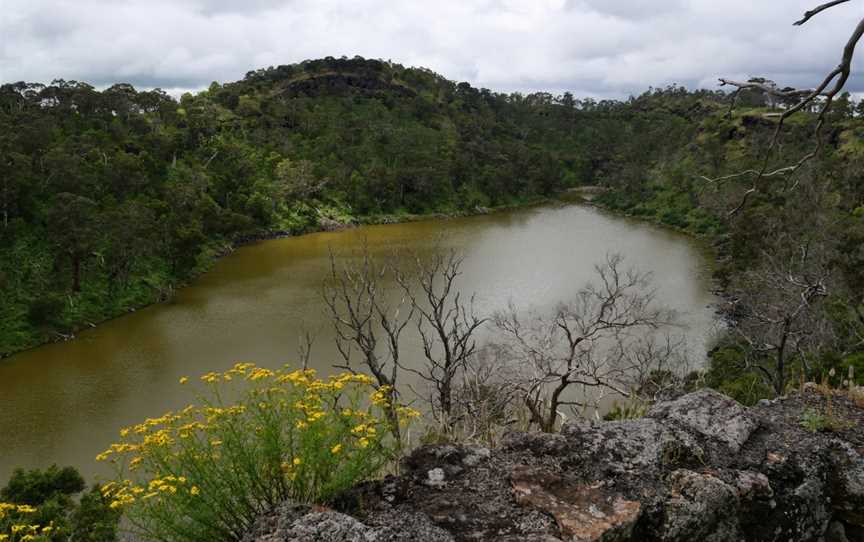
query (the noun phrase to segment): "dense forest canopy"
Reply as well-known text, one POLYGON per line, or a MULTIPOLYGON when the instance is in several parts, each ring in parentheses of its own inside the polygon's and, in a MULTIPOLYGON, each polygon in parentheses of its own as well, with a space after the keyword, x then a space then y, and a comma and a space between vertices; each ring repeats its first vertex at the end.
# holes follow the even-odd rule
MULTIPOLYGON (((703 181, 760 161, 776 122, 763 113, 789 106, 756 88, 739 91, 734 112, 725 92, 668 87, 620 101, 580 99, 568 93, 503 94, 448 80, 428 70, 357 57, 329 58, 247 72, 245 79, 174 99, 160 90, 140 91, 125 83, 100 91, 84 82, 57 80, 48 85, 21 82, 0 88, 0 356, 64 335, 134 307, 171 296, 172 290, 238 241, 280 232, 301 233, 333 224, 377 220, 386 215, 468 212, 549 197, 573 186, 598 184, 613 188, 602 200, 605 205, 711 237, 721 249, 720 284, 736 300, 729 319, 743 322, 755 304, 746 301, 747 292, 758 290, 772 263, 786 262, 803 247, 819 247, 818 262, 827 265, 823 313, 807 312, 819 321, 819 339, 801 331, 794 359, 864 364, 864 270, 864 183, 860 175, 864 153, 864 108, 843 95, 831 109, 824 153, 797 174, 799 179, 764 182, 743 212, 728 220, 725 211, 747 186, 712 187, 703 181)), ((812 126, 792 119, 784 129, 782 151, 770 159, 780 162, 808 147, 812 126)), ((739 337, 716 351, 744 366, 742 350, 760 351, 752 336, 750 345, 739 337)))

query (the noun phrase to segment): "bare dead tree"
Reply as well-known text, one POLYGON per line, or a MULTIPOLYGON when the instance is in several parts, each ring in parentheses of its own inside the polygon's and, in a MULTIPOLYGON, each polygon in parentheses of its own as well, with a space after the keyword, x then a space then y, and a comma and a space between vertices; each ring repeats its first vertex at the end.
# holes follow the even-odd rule
MULTIPOLYGON (((723 78, 719 79, 721 86, 731 86, 735 88, 731 97, 732 108, 738 96, 744 90, 758 90, 772 97, 797 101, 780 114, 771 140, 760 167, 715 178, 702 177, 710 184, 717 185, 743 178, 752 178, 751 187, 746 189, 737 206, 729 212, 730 216, 738 213, 746 204, 750 196, 758 190, 761 181, 769 178, 793 175, 806 163, 818 155, 823 146, 822 134, 827 115, 839 93, 843 90, 852 73, 852 61, 857 45, 864 34, 864 17, 856 26, 844 47, 840 63, 828 73, 819 85, 814 88, 806 90, 786 88, 782 89, 757 79, 744 82, 723 78), (808 108, 815 108, 817 112, 814 134, 816 143, 813 149, 794 163, 772 168, 771 157, 779 144, 780 136, 786 120, 792 116, 808 108)), ((822 12, 851 0, 834 0, 822 4, 804 14, 805 15, 793 24, 800 27, 822 12)))
POLYGON ((298 355, 303 371, 308 368, 315 339, 315 334, 308 330, 304 330, 298 337, 298 355))
POLYGON ((684 385, 684 379, 692 369, 688 355, 686 340, 684 334, 674 334, 668 332, 659 337, 654 334, 640 336, 625 344, 618 344, 618 350, 624 359, 621 365, 629 368, 625 380, 629 386, 631 393, 643 401, 653 402, 680 391, 684 385))
POLYGON ((457 288, 457 281, 462 273, 463 257, 453 249, 445 253, 439 252, 429 258, 413 255, 414 271, 413 278, 397 272, 397 278, 412 309, 417 315, 417 331, 422 341, 425 363, 419 370, 405 365, 404 369, 414 374, 431 387, 433 391, 428 400, 433 416, 445 432, 450 430, 453 420, 453 389, 476 351, 476 333, 488 320, 475 314, 473 295, 466 301, 457 288))
POLYGON ((547 433, 553 431, 564 407, 590 407, 589 390, 601 393, 610 391, 626 396, 628 374, 632 369, 624 353, 640 333, 649 332, 670 324, 672 320, 672 311, 655 306, 655 294, 650 285, 650 274, 622 269, 623 257, 614 254, 596 268, 600 284, 587 284, 572 301, 560 305, 551 318, 535 315, 531 321, 523 322, 514 306, 493 316, 494 325, 505 337, 503 346, 510 361, 520 369, 519 377, 523 402, 530 412, 531 422, 547 433), (585 394, 585 399, 572 399, 566 392, 579 386, 585 394))
POLYGON ((467 362, 453 389, 453 425, 451 432, 459 437, 460 441, 478 441, 491 446, 497 445, 504 432, 522 420, 521 393, 516 370, 512 365, 502 362, 502 351, 494 344, 488 344, 478 350, 467 362))
POLYGON ((745 368, 760 375, 764 383, 772 388, 778 395, 783 393, 787 379, 789 366, 793 359, 801 362, 807 370, 808 353, 818 349, 823 343, 822 339, 828 331, 825 321, 817 312, 819 303, 829 294, 830 270, 819 254, 819 247, 808 244, 802 244, 790 250, 765 251, 762 266, 746 273, 731 291, 732 297, 728 310, 733 319, 732 330, 748 347, 744 357, 745 368))
POLYGON ((332 318, 336 336, 336 345, 345 364, 336 367, 355 372, 355 351, 361 364, 370 371, 377 381, 378 389, 382 391, 387 399, 386 411, 391 430, 395 438, 400 442, 400 432, 397 411, 397 382, 400 364, 400 338, 403 331, 413 318, 414 310, 404 297, 392 306, 386 301, 386 294, 381 287, 382 281, 393 272, 392 266, 375 262, 364 242, 359 261, 338 266, 334 252, 330 252, 330 271, 324 286, 323 299, 332 318))

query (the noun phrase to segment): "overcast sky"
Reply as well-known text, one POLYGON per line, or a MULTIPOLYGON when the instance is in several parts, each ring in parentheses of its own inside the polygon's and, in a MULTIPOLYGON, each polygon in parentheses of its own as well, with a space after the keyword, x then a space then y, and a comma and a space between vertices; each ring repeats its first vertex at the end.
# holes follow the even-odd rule
MULTIPOLYGON (((254 69, 327 56, 358 55, 429 68, 451 79, 499 91, 568 90, 579 96, 618 97, 669 84, 714 88, 718 76, 741 77, 765 75, 783 85, 812 86, 839 61, 841 50, 864 11, 864 0, 857 0, 825 12, 801 28, 790 24, 822 0, 223 0, 0 0, 0 82, 76 79, 102 87, 115 82, 129 82, 140 88, 160 87, 173 93, 204 88, 212 81, 233 81, 254 69)), ((852 79, 849 90, 864 91, 864 77, 852 79)), ((861 50, 855 68, 864 67, 861 50)))

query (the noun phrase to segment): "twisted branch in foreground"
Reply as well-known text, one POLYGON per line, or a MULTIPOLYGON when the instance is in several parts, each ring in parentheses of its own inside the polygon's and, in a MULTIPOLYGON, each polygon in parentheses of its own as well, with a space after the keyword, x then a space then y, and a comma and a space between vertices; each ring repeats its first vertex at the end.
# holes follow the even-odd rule
MULTIPOLYGON (((822 132, 825 123, 826 115, 831 108, 835 98, 845 86, 851 74, 853 56, 857 45, 864 35, 864 18, 862 18, 845 45, 840 63, 830 72, 816 88, 807 90, 779 89, 775 86, 756 81, 739 82, 723 78, 719 80, 721 86, 732 86, 736 88, 731 97, 733 107, 738 96, 742 90, 753 89, 775 97, 790 98, 802 97, 797 103, 779 115, 779 119, 763 161, 761 168, 715 178, 700 177, 709 184, 719 185, 731 180, 747 176, 753 176, 753 182, 750 188, 746 190, 739 204, 729 212, 728 216, 733 216, 743 209, 749 197, 758 190, 759 180, 782 175, 792 175, 821 151, 823 145, 822 132), (819 108, 814 135, 816 142, 814 149, 793 164, 769 170, 770 157, 778 144, 781 131, 787 119, 807 107, 814 104, 818 98, 825 98, 819 108)), ((819 13, 851 0, 834 0, 820 5, 804 14, 803 18, 795 22, 794 26, 802 26, 819 13)))

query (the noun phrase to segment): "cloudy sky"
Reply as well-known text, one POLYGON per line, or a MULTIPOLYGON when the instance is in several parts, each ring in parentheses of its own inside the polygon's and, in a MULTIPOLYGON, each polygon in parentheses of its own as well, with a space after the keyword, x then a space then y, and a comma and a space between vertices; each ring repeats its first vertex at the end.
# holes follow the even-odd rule
MULTIPOLYGON (((864 0, 857 0, 825 12, 801 28, 790 24, 822 0, 67 0, 0 0, 0 82, 25 80, 47 82, 55 78, 78 79, 101 87, 114 82, 129 82, 140 88, 160 87, 174 93, 207 87, 211 81, 237 80, 248 70, 327 56, 357 55, 430 68, 449 78, 500 91, 569 90, 580 96, 623 97, 650 87, 677 83, 692 87, 714 87, 718 76, 741 77, 765 75, 784 85, 812 86, 839 61, 841 49, 864 12, 864 0)), ((864 91, 864 76, 850 81, 850 91, 864 91)), ((864 52, 860 52, 855 68, 864 68, 864 52)))

